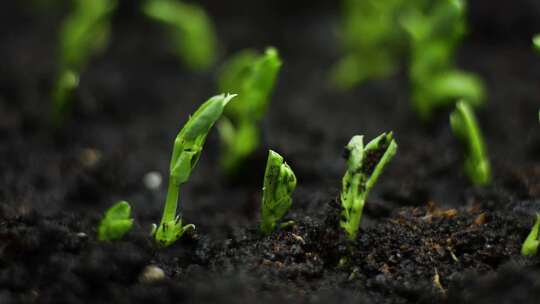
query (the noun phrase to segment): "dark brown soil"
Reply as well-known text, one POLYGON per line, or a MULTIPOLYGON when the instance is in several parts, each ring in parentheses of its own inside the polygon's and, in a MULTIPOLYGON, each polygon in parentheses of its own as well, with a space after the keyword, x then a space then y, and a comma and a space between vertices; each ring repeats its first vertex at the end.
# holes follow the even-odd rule
POLYGON ((530 37, 540 30, 540 6, 536 0, 506 1, 470 1, 470 34, 459 52, 459 66, 482 75, 490 95, 487 106, 478 112, 493 164, 494 184, 481 189, 470 186, 463 174, 461 148, 450 132, 447 109, 429 124, 421 124, 410 108, 405 68, 392 79, 370 82, 350 92, 335 92, 327 86, 327 72, 339 54, 336 37, 338 1, 205 1, 201 1, 216 21, 221 44, 221 59, 242 48, 274 45, 280 50, 285 64, 269 112, 263 124, 264 144, 245 171, 233 182, 220 175, 218 167, 219 141, 212 132, 191 182, 181 190, 181 206, 184 219, 198 228, 169 249, 158 248, 149 236, 150 224, 159 220, 166 189, 150 190, 143 185, 144 175, 154 170, 166 176, 172 142, 177 131, 200 102, 215 94, 215 72, 195 73, 185 70, 170 51, 166 34, 138 12, 139 1, 123 1, 114 19, 113 41, 104 54, 95 58, 83 76, 76 97, 74 113, 61 130, 53 133, 48 124, 49 91, 55 75, 56 31, 66 11, 65 3, 46 11, 22 1, 7 1, 0 11, 0 287, 0 303, 272 303, 279 301, 306 303, 537 303, 540 296, 540 258, 521 258, 519 249, 531 226, 534 214, 540 210, 540 127, 536 118, 540 104, 540 57, 531 50, 530 37), (398 153, 370 195, 357 242, 349 243, 339 228, 339 206, 337 200, 345 165, 340 152, 353 134, 364 134, 369 138, 392 129, 399 145, 398 153), (265 157, 268 147, 280 152, 294 169, 300 182, 288 217, 296 224, 265 238, 256 233, 265 157), (131 202, 137 226, 123 241, 111 243, 96 241, 96 225, 103 211, 120 198, 131 202), (165 271, 166 279, 151 284, 140 280, 141 274, 147 265, 157 265, 165 271))

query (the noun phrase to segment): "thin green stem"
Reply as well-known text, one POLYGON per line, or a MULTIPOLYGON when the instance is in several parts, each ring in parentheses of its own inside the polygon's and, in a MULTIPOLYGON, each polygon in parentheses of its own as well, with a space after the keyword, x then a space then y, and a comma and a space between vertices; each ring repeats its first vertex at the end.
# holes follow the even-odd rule
POLYGON ((175 183, 173 178, 169 177, 168 190, 165 204, 163 216, 161 222, 161 224, 173 221, 175 220, 178 203, 179 193, 179 186, 175 183))

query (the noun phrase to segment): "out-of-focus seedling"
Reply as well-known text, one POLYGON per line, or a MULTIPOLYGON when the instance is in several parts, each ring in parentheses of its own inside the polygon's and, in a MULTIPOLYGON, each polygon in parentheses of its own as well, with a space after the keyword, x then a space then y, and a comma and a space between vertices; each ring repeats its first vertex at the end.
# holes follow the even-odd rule
POLYGON ((124 201, 120 201, 107 210, 103 218, 99 224, 98 229, 98 239, 102 241, 110 241, 117 240, 121 239, 124 235, 132 229, 133 224, 133 220, 131 217, 131 208, 128 202, 124 201))
POLYGON ((467 148, 464 167, 466 173, 473 184, 481 186, 489 184, 491 179, 491 167, 484 141, 474 113, 470 105, 465 102, 461 101, 457 103, 456 108, 450 115, 450 123, 455 136, 465 144, 467 148))
POLYGON ((434 110, 453 104, 457 100, 462 98, 472 105, 477 106, 482 104, 485 96, 483 85, 480 79, 475 75, 454 68, 454 54, 456 48, 466 32, 466 6, 464 0, 437 0, 424 3, 419 2, 408 9, 406 14, 400 17, 401 26, 408 34, 410 42, 411 53, 409 74, 412 87, 412 103, 420 118, 428 119, 434 110))
POLYGON ((267 48, 264 54, 260 55, 251 50, 243 51, 235 56, 226 63, 219 77, 219 87, 221 91, 238 93, 238 97, 225 111, 225 117, 217 124, 224 147, 221 162, 222 169, 229 175, 233 175, 246 158, 250 156, 257 148, 260 142, 260 133, 258 124, 266 112, 271 94, 275 86, 281 63, 277 50, 273 48, 267 48))
POLYGON ((540 34, 538 34, 533 37, 533 46, 536 51, 540 52, 540 34))
POLYGON ((532 256, 537 255, 540 244, 539 234, 540 228, 540 214, 537 214, 535 223, 532 228, 531 231, 528 236, 524 242, 522 246, 521 253, 524 256, 532 256))
POLYGON ((342 207, 342 218, 340 224, 348 235, 349 239, 354 240, 357 235, 363 210, 368 194, 377 181, 384 168, 390 161, 397 151, 397 145, 393 137, 392 132, 382 134, 364 146, 363 137, 358 135, 353 137, 345 148, 345 155, 348 167, 342 181, 341 203, 342 207))
POLYGON ((333 68, 331 74, 331 81, 336 88, 347 89, 359 84, 368 79, 387 77, 395 71, 399 63, 399 54, 404 47, 404 40, 397 22, 397 16, 406 1, 402 0, 343 0, 341 39, 344 56, 333 68))
POLYGON ((147 0, 143 6, 144 13, 149 17, 162 23, 167 26, 175 45, 178 54, 182 61, 190 68, 196 70, 203 70, 209 68, 215 61, 217 40, 211 20, 203 9, 198 5, 185 3, 181 1, 167 0, 147 0))
POLYGON ((170 169, 168 191, 163 214, 161 221, 159 225, 153 225, 152 234, 155 239, 163 246, 169 246, 179 239, 187 230, 196 228, 191 224, 183 226, 181 216, 177 214, 179 191, 179 187, 183 184, 187 182, 200 157, 207 135, 214 124, 220 118, 225 107, 235 95, 228 95, 222 94, 211 98, 200 106, 198 110, 192 115, 177 136, 175 140, 170 165, 170 169))
POLYGON ((283 157, 270 149, 269 153, 264 179, 260 229, 263 234, 267 235, 274 231, 278 222, 280 221, 290 208, 292 204, 292 194, 296 187, 297 180, 293 171, 285 162, 283 157))
POLYGON ((91 57, 105 48, 109 40, 111 23, 110 18, 117 3, 115 0, 76 0, 74 10, 65 20, 60 31, 60 43, 59 74, 52 91, 52 120, 54 125, 58 126, 69 112, 71 107, 71 94, 78 85, 79 74, 86 66, 91 57))

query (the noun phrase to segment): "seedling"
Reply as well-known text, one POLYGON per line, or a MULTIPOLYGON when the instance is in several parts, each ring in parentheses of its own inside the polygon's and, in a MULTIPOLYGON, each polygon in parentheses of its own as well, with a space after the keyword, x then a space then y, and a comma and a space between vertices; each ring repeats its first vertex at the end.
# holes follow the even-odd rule
POLYGON ((262 207, 261 212, 261 221, 260 228, 262 233, 267 235, 274 231, 278 222, 280 221, 290 208, 292 204, 292 194, 296 187, 297 180, 293 171, 284 161, 284 157, 271 150, 269 152, 264 179, 262 207))
POLYGON ((178 55, 187 66, 195 70, 201 70, 209 68, 215 62, 217 40, 211 20, 202 8, 198 5, 185 3, 180 1, 166 0, 147 0, 143 6, 143 12, 149 17, 164 24, 168 29, 177 50, 178 55))
POLYGON ((528 236, 524 242, 522 246, 521 253, 524 256, 532 256, 537 255, 540 244, 539 236, 540 226, 540 214, 537 214, 535 223, 532 228, 531 231, 528 236))
POLYGON ((370 191, 377 181, 383 170, 393 157, 397 151, 397 145, 393 137, 392 132, 382 134, 364 146, 363 137, 358 135, 353 137, 345 148, 345 155, 348 167, 342 181, 341 203, 343 211, 340 225, 346 232, 350 240, 354 240, 357 236, 361 218, 365 203, 370 191))
POLYGON ((88 63, 91 57, 105 48, 109 40, 110 30, 110 18, 116 6, 117 2, 113 0, 76 0, 74 10, 63 23, 60 34, 60 45, 59 72, 58 77, 52 91, 52 121, 56 126, 60 125, 65 116, 70 112, 71 104, 71 96, 74 90, 78 85, 79 75, 88 63))
POLYGON ((331 81, 335 87, 342 89, 348 89, 369 79, 386 77, 393 73, 398 66, 400 53, 404 47, 404 40, 397 22, 397 15, 407 1, 401 0, 343 0, 341 40, 344 56, 333 68, 331 74, 331 81))
POLYGON ((187 230, 196 228, 191 224, 183 226, 181 216, 177 214, 179 191, 179 187, 183 184, 187 182, 200 157, 206 138, 211 128, 220 117, 225 107, 235 95, 223 95, 214 96, 200 106, 199 108, 189 119, 177 136, 175 140, 170 165, 170 169, 168 189, 163 215, 159 225, 153 225, 152 234, 155 239, 163 246, 169 246, 179 239, 187 230))
POLYGON ((533 46, 536 51, 540 52, 540 34, 538 34, 533 37, 533 46))
POLYGON ((281 65, 281 61, 276 48, 267 48, 264 54, 260 55, 250 50, 244 51, 235 56, 226 63, 219 77, 219 84, 220 90, 239 94, 238 98, 225 111, 226 118, 220 120, 218 127, 224 148, 221 160, 221 166, 227 174, 232 175, 237 172, 240 165, 258 148, 260 141, 259 123, 267 109, 271 94, 274 88, 281 65))
POLYGON ((489 184, 491 177, 491 168, 482 135, 472 108, 468 103, 461 101, 457 103, 456 108, 450 116, 450 121, 452 129, 456 137, 462 141, 467 146, 467 150, 464 167, 466 173, 473 184, 481 186, 489 184))
POLYGON ((459 99, 463 99, 473 106, 478 106, 482 104, 485 96, 483 85, 479 78, 473 74, 461 71, 455 68, 453 63, 455 50, 466 32, 465 17, 466 8, 464 0, 438 0, 428 5, 416 5, 410 8, 400 19, 401 26, 408 34, 411 48, 410 69, 409 74, 412 87, 412 103, 420 118, 428 119, 436 109, 450 105, 459 99))
POLYGON ((107 210, 104 217, 101 221, 98 227, 98 239, 102 241, 110 241, 117 240, 121 239, 124 235, 132 229, 133 224, 133 220, 131 217, 131 208, 128 202, 124 201, 120 201, 107 210))

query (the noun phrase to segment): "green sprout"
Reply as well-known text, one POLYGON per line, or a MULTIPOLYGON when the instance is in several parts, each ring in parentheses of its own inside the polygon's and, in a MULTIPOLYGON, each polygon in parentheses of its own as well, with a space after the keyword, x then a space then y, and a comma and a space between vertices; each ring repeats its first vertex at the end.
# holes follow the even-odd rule
POLYGON ((65 116, 70 112, 71 104, 71 95, 78 85, 79 75, 88 63, 91 57, 105 48, 109 40, 111 23, 110 19, 113 11, 116 7, 117 2, 113 0, 76 0, 74 11, 67 17, 62 26, 60 33, 60 43, 59 74, 52 91, 52 121, 56 126, 60 125, 65 116))
POLYGON ((410 69, 409 74, 412 87, 412 103, 420 118, 425 119, 429 118, 436 109, 454 104, 456 100, 462 98, 475 107, 483 103, 485 94, 482 82, 476 75, 459 70, 454 67, 454 52, 466 32, 466 6, 464 0, 438 0, 433 3, 423 3, 410 8, 400 19, 401 26, 408 34, 411 48, 410 69))
POLYGON ((170 32, 179 56, 186 65, 192 69, 197 70, 203 70, 208 68, 215 62, 216 56, 216 48, 217 40, 211 20, 205 12, 200 6, 172 0, 147 0, 143 6, 143 12, 149 17, 162 23, 167 26, 170 32))
POLYGON ((341 204, 343 209, 340 225, 347 233, 350 240, 354 240, 357 235, 363 210, 368 194, 377 181, 383 170, 397 152, 397 145, 393 137, 392 132, 382 134, 364 146, 363 140, 363 136, 355 135, 344 149, 348 167, 342 181, 341 204))
POLYGON ((540 34, 536 34, 533 38, 533 46, 536 51, 540 52, 540 34))
POLYGON ((524 256, 532 256, 537 254, 538 253, 538 249, 540 245, 539 235, 540 225, 540 214, 537 214, 535 223, 532 228, 531 231, 528 236, 524 242, 522 246, 521 253, 524 256))
POLYGON ((344 56, 333 68, 331 72, 331 81, 335 87, 342 89, 348 89, 368 79, 387 77, 395 71, 399 62, 399 57, 404 41, 397 22, 397 16, 406 1, 402 0, 343 0, 343 18, 341 34, 341 39, 344 56))
POLYGON ((481 186, 489 184, 491 177, 491 167, 484 141, 474 113, 470 105, 465 102, 461 101, 457 103, 456 108, 450 115, 450 121, 452 129, 456 137, 462 141, 467 146, 467 150, 464 167, 466 173, 473 184, 481 186))
POLYGON ((225 110, 225 117, 217 124, 224 147, 223 155, 221 159, 221 165, 225 172, 230 175, 235 173, 244 161, 248 157, 258 148, 260 141, 259 123, 266 111, 282 63, 275 48, 267 48, 264 54, 260 55, 253 51, 249 50, 241 52, 228 61, 224 66, 219 78, 219 87, 221 91, 234 92, 239 94, 238 98, 225 110))
POLYGON ((110 241, 117 240, 121 239, 124 235, 132 229, 133 224, 133 220, 131 217, 131 208, 129 204, 125 201, 120 201, 107 210, 103 218, 100 222, 98 228, 98 239, 102 241, 110 241))
POLYGON ((280 221, 290 208, 292 204, 292 194, 296 188, 297 180, 293 171, 285 162, 283 157, 270 149, 269 153, 264 179, 260 228, 263 234, 267 235, 274 231, 278 222, 280 221))
POLYGON ((170 169, 168 190, 163 215, 159 225, 153 225, 152 234, 155 239, 163 246, 169 246, 178 240, 187 230, 196 228, 191 224, 183 226, 181 216, 177 215, 177 211, 179 194, 179 187, 187 182, 200 157, 206 138, 211 128, 220 117, 225 107, 235 95, 228 95, 222 94, 211 98, 200 106, 199 108, 189 119, 177 136, 175 140, 170 165, 170 169))

